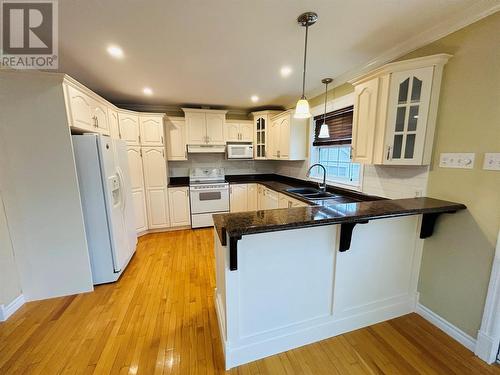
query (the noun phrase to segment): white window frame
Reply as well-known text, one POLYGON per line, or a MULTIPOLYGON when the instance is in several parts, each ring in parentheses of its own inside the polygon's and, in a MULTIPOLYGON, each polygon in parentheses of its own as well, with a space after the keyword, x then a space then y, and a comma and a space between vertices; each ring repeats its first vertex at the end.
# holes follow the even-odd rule
MULTIPOLYGON (((311 108, 311 112, 312 116, 310 120, 310 124, 309 128, 310 132, 309 137, 309 152, 308 167, 309 167, 318 162, 319 156, 318 150, 320 146, 313 146, 315 126, 313 117, 320 115, 324 113, 324 103, 315 107, 311 108)), ((360 170, 359 181, 353 181, 351 184, 349 181, 332 179, 327 177, 326 184, 352 190, 362 191, 364 171, 363 164, 360 164, 360 170)), ((334 99, 327 101, 327 113, 350 106, 354 105, 354 93, 353 93, 334 99)), ((322 182, 321 178, 311 176, 308 179, 315 182, 322 182)))

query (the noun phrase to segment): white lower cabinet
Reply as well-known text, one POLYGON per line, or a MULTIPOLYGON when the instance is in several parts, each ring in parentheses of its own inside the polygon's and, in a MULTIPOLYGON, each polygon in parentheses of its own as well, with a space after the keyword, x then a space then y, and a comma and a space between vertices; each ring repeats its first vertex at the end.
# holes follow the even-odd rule
POLYGON ((138 233, 146 231, 148 227, 146 208, 145 192, 141 151, 141 147, 128 147, 127 151, 128 155, 129 169, 133 201, 136 226, 136 229, 138 233))
POLYGON ((189 187, 175 187, 168 189, 169 204, 170 214, 170 223, 172 227, 179 226, 186 226, 190 225, 190 210, 189 191, 189 187))
POLYGON ((263 190, 263 200, 262 198, 263 207, 260 209, 274 209, 279 208, 279 193, 273 190, 264 187, 263 190))
POLYGON ((247 184, 235 184, 230 186, 230 212, 244 212, 248 210, 248 202, 247 193, 248 191, 247 184))
POLYGON ((164 151, 164 147, 143 147, 142 150, 144 177, 146 195, 147 211, 148 215, 149 229, 155 229, 164 228, 169 226, 169 216, 168 201, 166 165, 164 151))

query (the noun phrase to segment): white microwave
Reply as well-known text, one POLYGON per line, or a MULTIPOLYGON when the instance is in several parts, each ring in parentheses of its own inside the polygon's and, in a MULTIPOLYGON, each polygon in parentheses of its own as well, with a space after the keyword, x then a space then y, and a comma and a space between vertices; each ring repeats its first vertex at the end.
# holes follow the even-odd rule
POLYGON ((230 159, 253 159, 253 145, 250 143, 235 143, 233 144, 227 144, 227 158, 230 159))

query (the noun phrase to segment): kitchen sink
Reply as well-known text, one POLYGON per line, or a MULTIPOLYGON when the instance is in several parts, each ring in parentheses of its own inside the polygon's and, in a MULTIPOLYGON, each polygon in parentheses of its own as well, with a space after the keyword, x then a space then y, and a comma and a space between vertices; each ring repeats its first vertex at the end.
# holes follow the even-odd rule
POLYGON ((321 190, 313 188, 293 188, 285 190, 288 192, 299 196, 310 200, 319 200, 335 198, 336 196, 335 194, 327 192, 325 192, 321 190))
POLYGON ((312 194, 316 194, 321 192, 322 191, 315 188, 291 188, 286 190, 288 192, 299 195, 312 194))

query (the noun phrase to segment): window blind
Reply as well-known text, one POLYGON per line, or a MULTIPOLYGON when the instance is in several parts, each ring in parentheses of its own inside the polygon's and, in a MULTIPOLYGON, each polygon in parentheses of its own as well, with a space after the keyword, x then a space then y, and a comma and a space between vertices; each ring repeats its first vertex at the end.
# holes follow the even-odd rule
POLYGON ((353 105, 345 108, 330 112, 326 114, 325 121, 328 127, 330 136, 327 138, 319 138, 320 127, 323 123, 324 114, 314 117, 315 129, 313 146, 328 146, 335 145, 350 144, 352 140, 353 107, 353 105))

